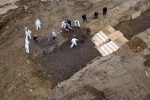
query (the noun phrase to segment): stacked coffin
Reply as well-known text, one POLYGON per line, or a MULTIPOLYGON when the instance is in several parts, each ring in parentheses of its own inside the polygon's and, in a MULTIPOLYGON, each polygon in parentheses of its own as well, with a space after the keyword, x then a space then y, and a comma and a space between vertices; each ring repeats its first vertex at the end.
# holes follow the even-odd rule
POLYGON ((97 50, 103 55, 101 56, 106 56, 115 52, 124 44, 127 42, 129 41, 123 36, 123 35, 120 31, 116 31, 113 27, 109 26, 107 26, 105 30, 105 32, 101 31, 95 34, 92 38, 92 40, 96 46, 97 50))

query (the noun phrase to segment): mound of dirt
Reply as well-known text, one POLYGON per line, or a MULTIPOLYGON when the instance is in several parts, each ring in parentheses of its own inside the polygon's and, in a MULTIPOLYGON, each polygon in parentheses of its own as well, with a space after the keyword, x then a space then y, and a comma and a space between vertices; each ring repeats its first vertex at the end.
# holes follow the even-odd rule
POLYGON ((146 59, 150 59, 150 54, 148 54, 143 57, 146 59))
POLYGON ((146 67, 150 67, 150 58, 148 61, 147 59, 144 63, 144 64, 146 67))
POLYGON ((132 38, 128 43, 130 49, 132 49, 132 51, 137 52, 143 51, 147 46, 147 44, 140 38, 136 36, 132 38))
POLYGON ((86 85, 88 86, 84 86, 83 89, 87 92, 93 95, 94 96, 96 97, 92 100, 104 100, 105 98, 105 93, 102 91, 100 91, 93 87, 86 85))
POLYGON ((150 99, 150 95, 149 95, 145 96, 146 97, 142 100, 149 100, 150 99))
POLYGON ((84 11, 89 9, 92 8, 93 4, 89 2, 85 1, 76 1, 75 4, 76 5, 80 6, 78 8, 79 11, 84 11))
POLYGON ((145 62, 144 60, 144 64, 146 67, 150 67, 150 54, 146 55, 143 57, 147 60, 145 62))

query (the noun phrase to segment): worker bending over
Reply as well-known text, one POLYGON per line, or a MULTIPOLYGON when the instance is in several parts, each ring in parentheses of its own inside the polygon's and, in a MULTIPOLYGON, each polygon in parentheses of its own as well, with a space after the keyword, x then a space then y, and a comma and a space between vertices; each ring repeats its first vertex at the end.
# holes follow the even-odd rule
POLYGON ((76 27, 80 27, 80 23, 79 20, 75 20, 75 25, 76 27))

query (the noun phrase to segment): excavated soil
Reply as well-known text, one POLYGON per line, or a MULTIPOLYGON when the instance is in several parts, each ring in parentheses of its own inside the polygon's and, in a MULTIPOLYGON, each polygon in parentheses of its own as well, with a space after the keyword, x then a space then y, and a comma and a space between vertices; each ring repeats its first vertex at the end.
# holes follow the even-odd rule
POLYGON ((144 63, 144 64, 146 67, 150 67, 150 58, 148 61, 147 59, 144 63))
MULTIPOLYGON (((85 13, 87 14, 88 20, 92 20, 89 18, 93 18, 93 12, 97 10, 101 15, 98 17, 102 17, 102 8, 107 5, 110 9, 126 1, 122 0, 113 1, 111 0, 97 0, 97 3, 94 3, 93 0, 88 0, 82 4, 78 5, 80 2, 73 0, 60 0, 58 5, 55 0, 47 0, 50 2, 41 2, 41 0, 21 0, 15 4, 19 7, 17 9, 8 11, 6 14, 0 16, 0 80, 1 78, 0 85, 0 100, 47 100, 52 90, 53 84, 56 84, 62 81, 67 79, 86 65, 90 61, 101 54, 94 48, 94 44, 91 42, 89 34, 90 34, 90 29, 85 28, 79 29, 74 28, 72 32, 63 32, 62 34, 65 39, 61 38, 63 44, 62 46, 52 41, 48 42, 48 36, 53 28, 60 32, 60 24, 62 20, 68 19, 72 20, 79 19, 81 22, 81 26, 85 26, 89 23, 82 23, 81 15, 85 13), (39 37, 39 44, 34 44, 31 39, 31 54, 27 55, 24 49, 25 32, 24 28, 27 27, 34 33, 38 33, 39 37), (72 49, 69 47, 71 38, 75 34, 79 40, 78 46, 72 49), (42 30, 36 32, 34 23, 37 18, 41 19, 42 25, 42 30)), ((105 94, 101 91, 100 91, 92 87, 88 86, 83 89, 88 92, 82 91, 82 88, 78 90, 84 94, 88 93, 94 95, 96 100, 100 100, 101 98, 105 98, 105 94)), ((99 31, 98 23, 97 28, 99 31)))
POLYGON ((96 57, 100 56, 100 53, 93 47, 95 46, 93 42, 91 40, 89 35, 90 33, 89 29, 83 28, 84 29, 76 28, 72 28, 74 29, 70 32, 67 32, 63 31, 63 33, 64 37, 68 40, 59 48, 56 48, 53 53, 48 54, 44 54, 42 57, 45 68, 49 70, 48 71, 52 77, 55 83, 58 83, 67 79, 71 77, 71 76, 82 68, 86 66, 86 64, 96 57), (78 45, 76 47, 72 48, 70 48, 71 43, 71 39, 74 35, 75 36, 79 39, 78 45))
MULTIPOLYGON (((61 99, 66 100, 64 99, 69 100, 70 100, 75 96, 84 96, 82 95, 90 94, 94 96, 95 97, 90 100, 109 100, 105 98, 105 93, 102 91, 98 90, 95 88, 89 85, 86 85, 86 86, 79 88, 78 91, 68 94, 68 96, 66 96, 63 98, 61 99)), ((51 98, 50 100, 52 100, 51 98)))
POLYGON ((145 59, 144 64, 146 67, 150 67, 150 54, 144 56, 145 59))
POLYGON ((150 95, 148 95, 142 100, 149 100, 150 99, 150 95))
POLYGON ((134 37, 128 42, 129 48, 133 50, 135 52, 139 52, 145 49, 146 47, 147 49, 147 44, 140 38, 136 36, 134 37))
POLYGON ((150 27, 150 10, 144 13, 140 16, 132 20, 120 22, 120 24, 119 24, 114 27, 116 30, 120 30, 124 35, 127 39, 131 39, 131 38, 139 33, 144 31, 150 27))

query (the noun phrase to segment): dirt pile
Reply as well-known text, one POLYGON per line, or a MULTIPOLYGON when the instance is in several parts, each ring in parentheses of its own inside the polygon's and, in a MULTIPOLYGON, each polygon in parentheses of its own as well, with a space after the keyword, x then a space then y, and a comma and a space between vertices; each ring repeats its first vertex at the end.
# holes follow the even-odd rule
POLYGON ((150 99, 150 95, 148 95, 142 100, 149 100, 150 99))
POLYGON ((150 18, 150 10, 146 11, 147 12, 140 14, 142 15, 137 18, 132 20, 130 20, 121 22, 114 27, 116 30, 120 30, 124 35, 127 39, 130 39, 141 32, 142 32, 149 28, 150 26, 150 20, 149 22, 150 18))
MULTIPOLYGON (((48 0, 48 2, 39 0, 20 0, 17 4, 18 8, 15 10, 11 10, 7 13, 1 16, 0 17, 1 22, 0 23, 0 80, 1 78, 0 87, 0 100, 47 100, 51 93, 51 89, 53 86, 52 74, 57 80, 55 81, 59 82, 65 79, 67 79, 86 65, 90 60, 94 58, 98 55, 94 48, 93 44, 90 40, 89 34, 79 34, 83 32, 87 33, 94 32, 91 30, 86 28, 81 31, 75 31, 77 35, 80 39, 78 47, 71 50, 69 47, 70 45, 70 40, 66 41, 67 40, 61 37, 66 37, 61 35, 58 37, 60 41, 55 44, 56 44, 57 49, 52 53, 50 48, 51 46, 50 42, 48 41, 50 32, 54 29, 60 32, 60 25, 61 21, 68 19, 72 20, 73 24, 75 19, 79 19, 81 23, 81 26, 89 27, 95 30, 99 31, 101 26, 111 24, 115 22, 125 15, 125 13, 122 13, 128 11, 130 7, 135 5, 135 3, 141 0, 98 0, 95 1, 91 0, 82 0, 85 2, 79 2, 76 0, 60 0, 59 4, 56 3, 56 0, 48 0), (25 33, 24 27, 28 27, 33 33, 36 33, 34 22, 38 17, 42 23, 42 28, 39 32, 39 44, 33 44, 33 41, 31 39, 31 54, 27 56, 24 52, 24 47, 25 33), (107 17, 102 17, 102 9, 105 5, 109 8, 109 12, 107 17), (93 12, 97 10, 100 12, 99 19, 93 21, 93 12), (88 23, 82 23, 81 15, 86 13, 88 18, 88 23), (44 59, 37 59, 40 58, 44 51, 46 51, 44 59), (51 75, 47 73, 47 68, 49 73, 51 72, 51 75), (44 65, 42 61, 45 61, 45 67, 44 65), (124 2, 129 1, 128 4, 124 2), (92 24, 95 22, 97 24, 92 24), (63 44, 61 47, 61 42, 63 44), (119 9, 124 8, 126 9, 119 9)), ((97 90, 97 86, 101 86, 107 81, 103 80, 108 77, 109 73, 106 73, 106 66, 104 65, 98 66, 97 64, 90 67, 87 73, 82 73, 83 78, 78 80, 72 85, 68 84, 72 82, 67 83, 68 89, 64 88, 66 90, 60 90, 63 94, 67 96, 64 100, 67 98, 72 98, 71 95, 77 99, 75 100, 87 100, 91 98, 94 99, 98 99, 107 97, 106 93, 111 92, 112 89, 106 89, 109 92, 104 93, 105 89, 99 88, 97 90), (82 80, 85 82, 89 82, 89 84, 83 84, 78 81, 82 80), (76 97, 71 93, 76 93, 80 97, 76 97), (81 96, 77 93, 81 92, 81 96), (100 79, 96 77, 99 75, 100 79), (70 87, 73 89, 69 91, 70 87), (98 69, 102 67, 104 69, 98 69), (97 72, 91 75, 95 71, 97 72), (103 77, 102 74, 106 74, 103 77), (84 75, 88 75, 85 77, 83 77, 84 75), (95 84, 91 83, 98 82, 95 84), (84 91, 80 90, 83 89, 84 91)), ((59 98, 57 93, 54 93, 55 96, 59 98)), ((60 95, 60 100, 63 100, 60 95)), ((119 98, 114 100, 120 100, 119 98)), ((125 94, 123 93, 117 93, 120 94, 125 94)), ((118 67, 113 68, 117 69, 118 67)))
POLYGON ((0 15, 3 14, 4 14, 8 11, 12 9, 14 9, 18 8, 18 6, 14 4, 18 1, 20 0, 0 0, 0 15))
POLYGON ((136 36, 132 38, 128 43, 130 49, 132 49, 132 51, 137 52, 139 52, 143 50, 147 47, 147 44, 140 38, 136 36))
POLYGON ((150 54, 146 55, 143 57, 147 60, 145 62, 144 60, 144 64, 146 67, 150 67, 150 54))
MULTIPOLYGON (((105 98, 105 93, 102 91, 98 90, 95 88, 91 86, 87 85, 86 86, 79 88, 78 91, 72 92, 74 93, 69 93, 68 95, 61 99, 64 100, 71 100, 72 98, 85 96, 86 95, 91 95, 91 98, 87 98, 87 99, 94 100, 109 100, 105 98)), ((53 100, 51 97, 50 100, 53 100)), ((80 99, 82 98, 77 98, 80 99)))

